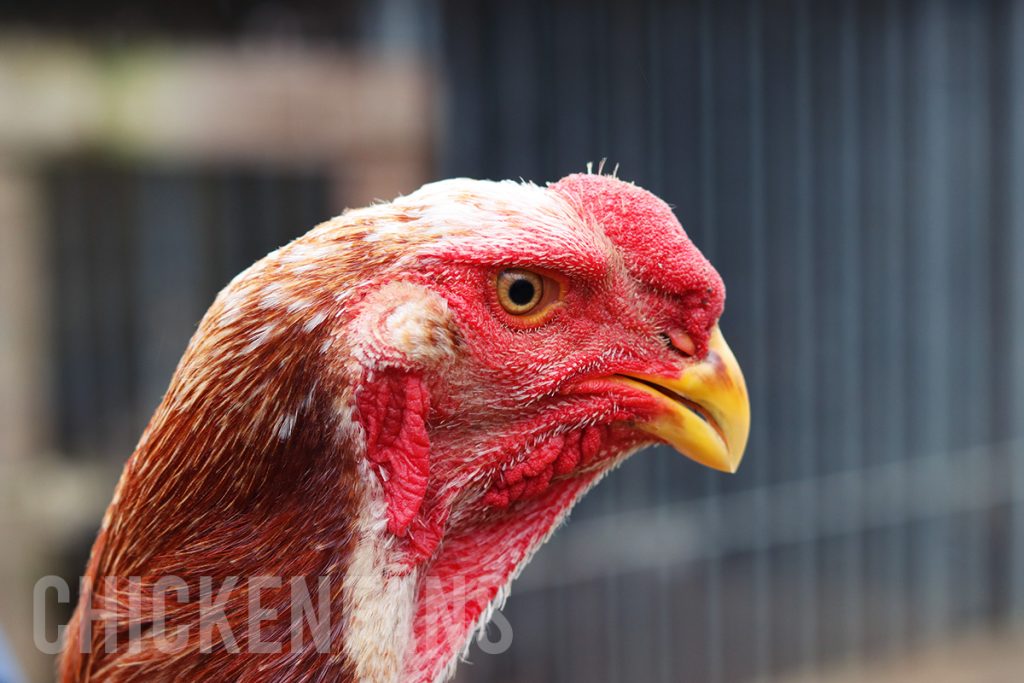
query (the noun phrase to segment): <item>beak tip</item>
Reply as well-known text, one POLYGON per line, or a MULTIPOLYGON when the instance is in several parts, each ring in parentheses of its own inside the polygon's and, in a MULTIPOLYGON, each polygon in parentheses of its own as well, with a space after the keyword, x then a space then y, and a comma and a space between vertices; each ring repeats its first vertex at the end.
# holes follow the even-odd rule
POLYGON ((726 474, 735 474, 739 469, 742 458, 736 459, 727 458, 717 463, 717 467, 713 464, 711 468, 726 474))

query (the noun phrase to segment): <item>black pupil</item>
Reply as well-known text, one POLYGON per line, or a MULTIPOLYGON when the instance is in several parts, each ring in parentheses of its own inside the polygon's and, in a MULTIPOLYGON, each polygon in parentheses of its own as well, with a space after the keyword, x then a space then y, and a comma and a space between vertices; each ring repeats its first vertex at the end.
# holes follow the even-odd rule
POLYGON ((517 306, 525 306, 533 301, 535 294, 535 285, 525 278, 515 280, 510 286, 508 292, 509 299, 517 306))

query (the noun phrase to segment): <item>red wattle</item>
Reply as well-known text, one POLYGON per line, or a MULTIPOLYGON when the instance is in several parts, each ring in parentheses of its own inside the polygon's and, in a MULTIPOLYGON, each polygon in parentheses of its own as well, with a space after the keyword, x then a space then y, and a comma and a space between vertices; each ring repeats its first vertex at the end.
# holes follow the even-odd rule
POLYGON ((428 486, 430 445, 426 424, 430 401, 427 389, 418 375, 399 371, 385 373, 363 387, 357 399, 358 418, 366 433, 366 456, 374 465, 383 489, 388 511, 388 531, 397 536, 403 536, 420 510, 428 486))

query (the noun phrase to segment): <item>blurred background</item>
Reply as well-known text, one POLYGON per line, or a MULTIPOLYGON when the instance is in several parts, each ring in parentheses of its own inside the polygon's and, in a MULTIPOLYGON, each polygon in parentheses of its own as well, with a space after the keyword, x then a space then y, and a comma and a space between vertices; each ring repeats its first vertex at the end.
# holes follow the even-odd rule
MULTIPOLYGON (((511 650, 496 656, 474 648, 458 682, 1018 681, 1024 674, 1024 53, 1024 2, 901 1, 773 2, 370 0, 151 3, 104 1, 0 4, 0 622, 28 682, 51 681, 53 661, 32 646, 32 587, 43 574, 78 577, 120 469, 157 402, 195 325, 219 288, 254 259, 346 208, 412 191, 425 181, 456 175, 549 181, 599 160, 666 199, 730 287, 724 329, 745 370, 753 401, 753 436, 741 473, 722 477, 660 449, 636 457, 597 488, 515 584, 505 613, 515 630, 511 650)), ((71 606, 49 605, 50 624, 66 621, 71 606)))

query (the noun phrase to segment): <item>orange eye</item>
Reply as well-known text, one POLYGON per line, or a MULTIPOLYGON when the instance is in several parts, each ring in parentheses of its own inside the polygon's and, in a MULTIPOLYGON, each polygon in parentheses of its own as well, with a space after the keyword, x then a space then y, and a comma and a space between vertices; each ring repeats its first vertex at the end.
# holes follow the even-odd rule
POLYGON ((497 275, 496 284, 498 302, 506 313, 519 317, 533 318, 544 313, 558 298, 560 294, 559 283, 550 278, 532 271, 516 268, 501 270, 497 275))

